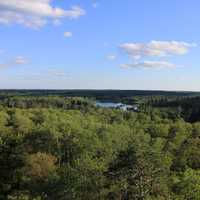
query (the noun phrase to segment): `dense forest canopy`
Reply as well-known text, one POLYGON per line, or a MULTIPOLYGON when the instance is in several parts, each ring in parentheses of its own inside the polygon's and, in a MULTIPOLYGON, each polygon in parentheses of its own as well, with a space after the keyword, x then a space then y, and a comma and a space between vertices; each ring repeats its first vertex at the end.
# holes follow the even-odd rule
POLYGON ((172 94, 167 93, 148 95, 148 92, 143 95, 123 95, 128 91, 121 91, 117 93, 106 93, 101 96, 102 100, 110 100, 118 95, 119 100, 138 101, 140 105, 138 112, 101 108, 95 106, 94 99, 98 99, 97 93, 81 95, 82 91, 75 97, 65 94, 61 95, 39 91, 37 94, 31 91, 2 91, 0 102, 0 199, 5 200, 95 200, 191 200, 200 200, 200 99, 197 94, 172 94), (103 99, 103 95, 108 98, 103 99))

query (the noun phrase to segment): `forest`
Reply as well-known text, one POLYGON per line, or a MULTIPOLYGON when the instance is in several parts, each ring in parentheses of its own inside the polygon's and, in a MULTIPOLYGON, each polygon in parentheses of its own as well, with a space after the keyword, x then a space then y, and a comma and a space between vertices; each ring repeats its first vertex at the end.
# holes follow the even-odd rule
POLYGON ((198 93, 157 92, 143 91, 70 91, 59 91, 0 91, 0 200, 200 200, 200 98, 198 93), (95 99, 106 100, 115 100, 134 104, 137 100, 140 109, 136 112, 117 109, 95 107, 95 99))

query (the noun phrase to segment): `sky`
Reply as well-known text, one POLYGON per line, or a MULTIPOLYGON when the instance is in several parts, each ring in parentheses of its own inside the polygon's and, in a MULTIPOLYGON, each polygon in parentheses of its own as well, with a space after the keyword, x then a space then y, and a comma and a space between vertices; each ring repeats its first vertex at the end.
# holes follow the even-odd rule
POLYGON ((0 0, 0 89, 121 89, 154 90, 169 90, 200 91, 200 0, 194 0, 83 0, 0 0))

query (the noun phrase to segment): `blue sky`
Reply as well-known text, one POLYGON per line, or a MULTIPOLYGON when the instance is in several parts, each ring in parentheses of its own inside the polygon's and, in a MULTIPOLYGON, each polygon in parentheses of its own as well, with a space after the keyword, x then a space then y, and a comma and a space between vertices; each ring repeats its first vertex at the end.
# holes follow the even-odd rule
POLYGON ((0 0, 0 89, 20 89, 122 89, 181 90, 200 91, 200 46, 200 15, 199 10, 200 2, 196 0, 169 0, 165 1, 157 0, 68 0, 64 1, 60 0, 0 0))

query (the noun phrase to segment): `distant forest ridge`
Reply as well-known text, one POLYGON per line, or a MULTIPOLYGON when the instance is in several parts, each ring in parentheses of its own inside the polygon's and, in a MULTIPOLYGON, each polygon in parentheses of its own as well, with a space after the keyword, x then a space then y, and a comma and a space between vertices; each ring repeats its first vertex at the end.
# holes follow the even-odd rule
POLYGON ((141 96, 200 96, 200 92, 182 91, 174 91, 144 90, 88 90, 90 89, 84 90, 56 90, 45 90, 47 89, 41 90, 16 90, 12 89, 14 90, 0 90, 0 96, 8 96, 6 95, 13 96, 39 96, 43 95, 42 96, 46 95, 50 96, 54 95, 59 96, 68 96, 73 97, 77 96, 86 97, 93 97, 97 99, 110 99, 126 97, 141 96))

